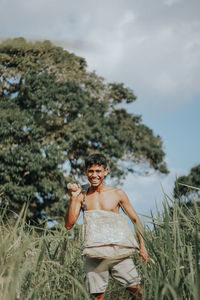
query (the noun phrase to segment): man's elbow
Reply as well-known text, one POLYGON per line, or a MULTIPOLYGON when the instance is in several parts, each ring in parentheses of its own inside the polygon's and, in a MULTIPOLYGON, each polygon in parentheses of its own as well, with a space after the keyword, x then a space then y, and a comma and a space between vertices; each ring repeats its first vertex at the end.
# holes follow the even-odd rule
POLYGON ((68 231, 69 230, 74 226, 67 226, 65 227, 68 231))
POLYGON ((69 224, 65 223, 65 228, 68 230, 72 229, 72 228, 74 224, 69 224))

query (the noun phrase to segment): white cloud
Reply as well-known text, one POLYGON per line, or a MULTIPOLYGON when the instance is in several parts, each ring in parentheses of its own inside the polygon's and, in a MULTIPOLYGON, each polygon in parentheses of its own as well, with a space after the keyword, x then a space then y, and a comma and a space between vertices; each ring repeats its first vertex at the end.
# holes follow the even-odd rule
POLYGON ((14 1, 8 0, 1 1, 0 26, 0 37, 24 36, 30 38, 50 39, 66 46, 79 55, 86 57, 90 69, 96 69, 98 74, 109 80, 123 81, 136 91, 142 105, 147 105, 151 100, 152 112, 156 110, 158 114, 168 111, 173 111, 200 94, 199 78, 200 74, 200 25, 199 16, 200 2, 193 0, 189 1, 185 0, 141 1, 122 0, 112 1, 103 0, 99 2, 90 0, 80 1, 58 0, 51 0, 36 1, 18 0, 14 1))
POLYGON ((164 4, 169 5, 167 6, 171 6, 181 2, 181 0, 164 0, 164 4))

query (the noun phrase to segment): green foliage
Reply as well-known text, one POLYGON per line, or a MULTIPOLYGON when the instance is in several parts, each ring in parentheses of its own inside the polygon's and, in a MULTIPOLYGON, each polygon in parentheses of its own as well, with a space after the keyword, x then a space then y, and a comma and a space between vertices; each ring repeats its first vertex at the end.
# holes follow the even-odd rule
POLYGON ((186 197, 188 204, 191 203, 192 197, 193 197, 197 200, 199 199, 200 193, 200 165, 198 165, 192 168, 187 176, 182 176, 178 177, 175 183, 174 192, 174 196, 179 199, 182 198, 186 197))
POLYGON ((136 98, 133 92, 121 83, 106 83, 103 78, 87 71, 85 60, 61 48, 54 46, 50 41, 31 43, 22 38, 4 41, 0 46, 0 150, 0 191, 2 191, 2 202, 7 204, 10 210, 18 212, 24 202, 29 202, 28 218, 37 222, 47 216, 58 217, 63 215, 66 208, 64 202, 67 182, 81 177, 84 173, 83 159, 93 152, 102 152, 108 157, 111 170, 111 176, 118 178, 122 177, 128 171, 134 171, 132 167, 133 163, 147 162, 147 166, 164 173, 168 172, 165 164, 161 138, 153 134, 152 130, 143 124, 140 116, 128 113, 125 109, 118 107, 125 103, 132 103, 136 98))
MULTIPOLYGON (((64 299, 74 300, 91 299, 84 287, 83 260, 81 256, 82 250, 81 227, 79 224, 69 231, 67 231, 60 225, 50 229, 45 227, 41 229, 34 226, 27 225, 25 221, 27 210, 25 206, 15 221, 8 219, 5 223, 5 218, 0 217, 0 299, 4 300, 25 299, 64 299)), ((142 276, 143 299, 166 300, 181 300, 183 299, 198 300, 200 292, 200 259, 199 255, 200 247, 200 211, 195 203, 195 213, 188 214, 189 210, 185 205, 185 209, 179 206, 178 202, 166 199, 163 207, 163 211, 157 213, 156 217, 149 217, 149 221, 153 224, 153 228, 146 227, 144 235, 145 241, 151 261, 148 265, 140 262, 138 257, 133 257, 142 276), (171 205, 173 208, 173 214, 171 214, 171 205)), ((105 300, 130 299, 130 294, 111 279, 105 296, 105 300)), ((6 215, 6 209, 0 215, 6 215)))

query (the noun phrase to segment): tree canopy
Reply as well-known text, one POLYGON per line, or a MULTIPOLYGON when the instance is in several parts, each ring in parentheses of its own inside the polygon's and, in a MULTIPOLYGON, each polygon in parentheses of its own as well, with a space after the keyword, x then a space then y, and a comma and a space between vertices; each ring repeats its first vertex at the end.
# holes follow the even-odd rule
POLYGON ((200 193, 200 165, 198 165, 192 168, 187 176, 182 176, 178 177, 175 183, 174 192, 174 196, 177 198, 186 198, 189 203, 192 199, 190 198, 198 199, 199 201, 200 193))
POLYGON ((112 177, 121 178, 128 171, 134 171, 132 165, 145 162, 147 168, 152 168, 163 173, 168 173, 164 159, 165 154, 162 147, 162 141, 160 136, 155 136, 150 128, 143 124, 141 116, 129 113, 122 104, 135 102, 136 97, 131 89, 125 87, 123 83, 108 83, 94 72, 88 72, 85 59, 54 45, 49 41, 31 43, 22 38, 3 41, 0 45, 0 160, 0 187, 1 203, 6 203, 11 210, 17 212, 24 202, 29 202, 28 218, 37 221, 47 216, 53 216, 61 214, 65 204, 66 183, 70 180, 80 178, 84 172, 83 158, 96 151, 105 154, 109 161, 112 177))

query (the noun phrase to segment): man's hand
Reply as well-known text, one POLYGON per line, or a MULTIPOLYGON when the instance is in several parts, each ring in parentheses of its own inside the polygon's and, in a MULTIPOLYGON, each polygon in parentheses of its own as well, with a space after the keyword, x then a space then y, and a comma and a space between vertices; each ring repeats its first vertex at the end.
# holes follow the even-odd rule
POLYGON ((149 258, 148 254, 145 248, 143 248, 143 247, 139 249, 139 254, 140 258, 144 261, 147 261, 148 263, 149 258))
POLYGON ((70 196, 76 198, 80 194, 82 189, 81 188, 80 184, 75 184, 69 183, 68 182, 67 187, 70 193, 70 196))

